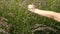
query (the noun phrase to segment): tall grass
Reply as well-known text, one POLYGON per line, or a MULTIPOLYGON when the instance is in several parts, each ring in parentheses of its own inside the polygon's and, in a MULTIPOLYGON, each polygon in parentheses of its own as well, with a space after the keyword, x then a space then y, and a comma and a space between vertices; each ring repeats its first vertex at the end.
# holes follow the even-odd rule
MULTIPOLYGON (((35 2, 39 2, 41 3, 38 3, 36 4, 38 8, 42 9, 43 10, 49 10, 59 12, 60 10, 60 0, 44 0, 46 1, 43 0, 28 0, 24 2, 24 0, 0 0, 0 16, 1 16, 7 19, 9 21, 5 21, 9 24, 13 24, 12 25, 9 29, 9 33, 12 34, 30 34, 31 28, 32 28, 34 24, 39 23, 40 24, 44 24, 54 28, 58 30, 60 30, 60 27, 57 26, 60 26, 60 23, 59 23, 56 21, 52 19, 44 17, 45 16, 40 16, 36 14, 29 12, 27 8, 28 4, 35 2), (42 4, 41 2, 42 1, 42 4)), ((59 34, 59 32, 56 33, 59 34)), ((4 28, 4 27, 3 26, 3 28, 4 28)))

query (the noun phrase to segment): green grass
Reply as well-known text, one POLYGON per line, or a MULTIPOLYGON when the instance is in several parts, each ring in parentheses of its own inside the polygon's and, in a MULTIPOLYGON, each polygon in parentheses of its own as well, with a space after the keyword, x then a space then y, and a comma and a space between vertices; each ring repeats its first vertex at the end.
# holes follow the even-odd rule
MULTIPOLYGON (((24 34, 32 34, 30 33, 31 31, 31 27, 32 29, 33 25, 39 23, 40 24, 44 24, 54 28, 58 30, 60 30, 60 27, 57 26, 60 26, 60 23, 59 23, 56 21, 52 19, 44 17, 45 16, 40 16, 36 14, 30 12, 30 10, 29 12, 27 8, 28 4, 31 4, 32 2, 36 2, 34 3, 41 1, 39 0, 32 0, 34 1, 30 0, 29 0, 24 3, 21 3, 25 0, 0 0, 3 2, 0 2, 0 16, 4 17, 9 21, 5 21, 9 24, 13 24, 11 25, 13 26, 9 27, 8 31, 9 30, 8 32, 11 34, 21 34, 19 33, 24 34), (21 5, 22 5, 22 6, 21 7, 21 5)), ((43 5, 37 5, 40 3, 36 4, 38 8, 42 9, 43 10, 48 10, 53 11, 60 12, 60 7, 59 3, 60 5, 60 0, 46 0, 46 2, 44 3, 41 4, 43 5), (44 6, 44 4, 45 4, 45 5, 44 6)), ((59 32, 56 33, 59 34, 59 32)), ((4 30, 4 27, 3 28, 4 30)))

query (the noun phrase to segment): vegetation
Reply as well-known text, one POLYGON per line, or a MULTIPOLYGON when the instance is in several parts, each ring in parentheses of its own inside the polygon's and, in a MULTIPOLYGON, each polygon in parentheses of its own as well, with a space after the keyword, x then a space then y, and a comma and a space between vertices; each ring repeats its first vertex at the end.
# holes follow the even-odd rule
POLYGON ((0 23, 1 21, 0 26, 1 24, 0 29, 2 29, 10 34, 31 34, 31 29, 34 25, 35 24, 43 24, 51 27, 55 29, 59 30, 57 33, 58 34, 60 34, 60 28, 60 23, 52 19, 44 17, 45 16, 40 16, 36 14, 32 13, 29 11, 28 12, 27 6, 32 3, 35 3, 38 8, 44 10, 48 10, 53 11, 60 12, 60 0, 0 0, 0 23), (3 18, 4 18, 4 19, 3 20, 3 18), (4 25, 5 24, 7 25, 4 25))

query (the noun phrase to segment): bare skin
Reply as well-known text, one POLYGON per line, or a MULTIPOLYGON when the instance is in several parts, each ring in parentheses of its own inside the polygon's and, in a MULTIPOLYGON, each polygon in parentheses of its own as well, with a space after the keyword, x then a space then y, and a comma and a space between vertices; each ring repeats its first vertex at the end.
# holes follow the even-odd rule
POLYGON ((34 13, 41 15, 46 17, 51 18, 59 22, 60 22, 60 13, 55 12, 51 11, 40 10, 40 9, 35 8, 35 5, 31 4, 29 5, 28 6, 28 10, 34 13))

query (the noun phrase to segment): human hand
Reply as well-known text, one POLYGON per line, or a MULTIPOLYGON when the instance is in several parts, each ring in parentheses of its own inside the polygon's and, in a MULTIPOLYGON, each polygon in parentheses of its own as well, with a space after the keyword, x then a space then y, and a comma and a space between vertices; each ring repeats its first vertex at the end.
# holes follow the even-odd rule
POLYGON ((28 10, 32 12, 34 12, 35 8, 35 5, 33 4, 29 4, 28 6, 28 10))

